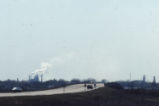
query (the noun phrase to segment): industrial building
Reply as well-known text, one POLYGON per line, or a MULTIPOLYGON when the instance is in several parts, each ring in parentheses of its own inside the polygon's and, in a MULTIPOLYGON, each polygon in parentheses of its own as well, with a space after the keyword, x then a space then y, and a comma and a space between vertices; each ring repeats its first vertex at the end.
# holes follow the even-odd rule
POLYGON ((29 76, 29 81, 32 82, 43 82, 43 75, 36 74, 32 74, 30 75, 29 76))

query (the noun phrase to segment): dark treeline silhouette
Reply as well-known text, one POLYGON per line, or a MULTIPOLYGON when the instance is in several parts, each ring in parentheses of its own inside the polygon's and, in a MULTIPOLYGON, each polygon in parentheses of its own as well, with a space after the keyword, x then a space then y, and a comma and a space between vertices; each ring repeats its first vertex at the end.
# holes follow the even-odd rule
POLYGON ((11 91, 13 87, 20 87, 24 90, 22 91, 27 91, 42 90, 54 88, 62 87, 73 84, 88 83, 92 83, 96 82, 96 80, 92 78, 86 79, 87 80, 82 80, 75 78, 73 79, 70 81, 69 81, 62 79, 57 80, 55 79, 42 82, 34 81, 20 81, 12 80, 0 81, 0 92, 9 92, 11 91))

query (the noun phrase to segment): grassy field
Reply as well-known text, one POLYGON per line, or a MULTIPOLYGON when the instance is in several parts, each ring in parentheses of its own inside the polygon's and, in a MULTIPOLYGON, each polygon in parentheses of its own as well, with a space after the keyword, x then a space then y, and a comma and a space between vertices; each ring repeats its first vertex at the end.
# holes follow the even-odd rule
POLYGON ((159 91, 154 91, 136 90, 118 90, 106 87, 104 88, 100 88, 100 89, 84 93, 70 94, 55 95, 49 96, 42 96, 24 97, 16 97, 4 98, 0 98, 0 106, 159 106, 159 91))

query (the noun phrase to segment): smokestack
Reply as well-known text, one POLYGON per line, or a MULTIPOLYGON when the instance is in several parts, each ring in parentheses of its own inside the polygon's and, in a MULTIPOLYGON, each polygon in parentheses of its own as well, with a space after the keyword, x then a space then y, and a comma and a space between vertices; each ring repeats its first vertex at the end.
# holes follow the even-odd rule
POLYGON ((43 73, 41 76, 41 84, 43 81, 43 73))
POLYGON ((18 84, 19 80, 17 77, 17 82, 18 84))
POLYGON ((132 77, 132 76, 130 71, 130 82, 132 77))
POLYGON ((154 75, 153 80, 154 85, 156 83, 156 79, 154 75))
POLYGON ((143 78, 143 82, 146 82, 146 76, 144 74, 143 78))
POLYGON ((31 75, 29 75, 29 81, 31 81, 31 75))

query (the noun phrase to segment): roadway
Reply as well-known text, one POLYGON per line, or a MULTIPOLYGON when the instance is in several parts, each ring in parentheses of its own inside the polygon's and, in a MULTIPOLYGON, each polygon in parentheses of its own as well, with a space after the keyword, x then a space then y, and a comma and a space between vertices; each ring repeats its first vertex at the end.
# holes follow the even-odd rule
POLYGON ((63 94, 74 93, 85 92, 96 89, 103 87, 104 87, 104 84, 100 84, 102 83, 98 84, 97 83, 96 88, 87 90, 85 86, 84 88, 84 84, 78 84, 66 86, 65 88, 61 87, 63 88, 49 89, 51 90, 37 91, 24 92, 20 92, 14 93, 15 92, 7 93, 0 93, 0 97, 10 97, 25 96, 37 96, 48 95, 63 94))

